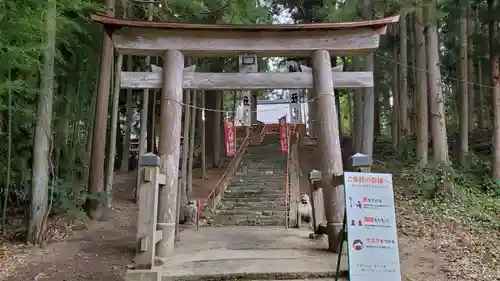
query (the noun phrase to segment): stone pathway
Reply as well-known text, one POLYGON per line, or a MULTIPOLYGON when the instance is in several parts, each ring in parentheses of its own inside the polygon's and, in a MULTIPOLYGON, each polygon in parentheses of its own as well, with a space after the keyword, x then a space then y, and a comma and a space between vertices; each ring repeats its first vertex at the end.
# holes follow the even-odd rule
MULTIPOLYGON (((338 256, 325 250, 328 246, 326 240, 312 240, 308 238, 309 231, 304 229, 289 229, 273 227, 204 227, 199 230, 187 229, 182 232, 181 240, 176 246, 176 253, 174 257, 162 260, 164 263, 159 270, 164 279, 175 280, 205 281, 210 280, 233 280, 243 277, 247 280, 256 279, 292 279, 315 278, 331 278, 335 276, 335 268, 338 256)), ((341 268, 345 276, 347 268, 347 256, 344 256, 341 268)), ((142 272, 137 270, 136 274, 142 272)), ((136 279, 140 280, 138 274, 136 279)))

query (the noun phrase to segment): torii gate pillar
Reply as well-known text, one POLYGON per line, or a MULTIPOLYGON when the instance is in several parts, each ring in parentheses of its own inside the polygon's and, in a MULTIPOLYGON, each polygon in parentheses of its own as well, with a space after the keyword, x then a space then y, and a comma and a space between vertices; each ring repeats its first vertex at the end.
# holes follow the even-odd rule
POLYGON ((165 186, 160 187, 158 207, 158 229, 163 231, 163 239, 157 244, 156 252, 159 257, 167 257, 173 254, 175 241, 175 231, 177 220, 177 212, 178 180, 180 148, 182 109, 183 93, 183 78, 184 56, 179 50, 169 50, 164 52, 163 58, 162 93, 160 123, 160 138, 159 142, 160 170, 166 177, 165 186))
POLYGON ((313 85, 318 99, 316 116, 319 122, 316 125, 318 137, 318 147, 320 151, 322 166, 321 164, 322 175, 321 182, 324 200, 325 212, 327 223, 327 229, 329 250, 336 253, 340 253, 339 244, 340 234, 342 227, 342 223, 345 206, 344 205, 344 194, 342 185, 334 186, 333 176, 342 176, 343 172, 337 111, 335 103, 334 85, 333 85, 331 65, 329 52, 323 50, 313 51, 312 57, 313 85))

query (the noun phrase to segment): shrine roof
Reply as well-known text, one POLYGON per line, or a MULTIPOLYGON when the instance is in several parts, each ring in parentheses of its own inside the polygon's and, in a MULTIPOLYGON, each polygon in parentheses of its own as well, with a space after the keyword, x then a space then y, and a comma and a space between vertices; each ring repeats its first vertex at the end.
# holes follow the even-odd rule
POLYGON ((126 27, 155 28, 185 30, 212 30, 253 31, 251 32, 268 31, 281 31, 328 30, 341 30, 364 29, 371 29, 378 30, 381 34, 385 34, 387 25, 398 22, 399 20, 399 15, 394 16, 381 19, 360 21, 344 22, 313 23, 307 24, 254 24, 250 25, 230 24, 198 24, 168 21, 125 20, 116 18, 101 14, 93 14, 90 19, 108 26, 126 27))

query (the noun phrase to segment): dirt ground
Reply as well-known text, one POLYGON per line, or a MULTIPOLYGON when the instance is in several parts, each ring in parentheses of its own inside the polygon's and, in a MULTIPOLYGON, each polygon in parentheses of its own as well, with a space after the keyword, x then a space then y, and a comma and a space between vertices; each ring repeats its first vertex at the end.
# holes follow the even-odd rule
MULTIPOLYGON (((66 240, 49 244, 43 249, 30 247, 19 244, 8 244, 0 245, 0 280, 11 281, 42 281, 46 280, 57 281, 114 281, 123 280, 124 273, 132 263, 135 234, 136 207, 132 202, 133 174, 119 175, 113 209, 106 222, 89 222, 84 230, 75 230, 66 240)), ((396 190, 399 232, 399 243, 403 280, 410 281, 477 280, 495 280, 494 270, 479 262, 464 263, 464 259, 453 258, 455 256, 464 253, 463 248, 473 249, 475 239, 470 238, 475 234, 465 230, 451 229, 446 225, 438 226, 432 221, 413 210, 405 194, 396 190), (428 231, 429 225, 433 225, 433 229, 441 229, 439 233, 428 231), (476 274, 482 270, 483 274, 476 274)), ((210 182, 216 182, 222 171, 210 171, 210 182)), ((202 197, 210 191, 198 191, 202 197)))
MULTIPOLYGON (((35 248, 20 244, 0 244, 0 280, 11 281, 42 281, 46 280, 57 281, 122 281, 126 270, 132 265, 132 259, 135 248, 135 224, 137 213, 136 205, 132 202, 135 173, 117 175, 115 180, 116 184, 114 199, 114 208, 110 213, 107 220, 102 222, 89 222, 83 227, 78 227, 63 241, 49 243, 43 248, 35 248)), ((194 177, 193 183, 197 191, 197 196, 204 199, 210 192, 209 188, 203 188, 213 186, 224 172, 224 168, 207 170, 208 177, 205 181, 197 178, 200 173, 197 168, 193 173, 194 177)))

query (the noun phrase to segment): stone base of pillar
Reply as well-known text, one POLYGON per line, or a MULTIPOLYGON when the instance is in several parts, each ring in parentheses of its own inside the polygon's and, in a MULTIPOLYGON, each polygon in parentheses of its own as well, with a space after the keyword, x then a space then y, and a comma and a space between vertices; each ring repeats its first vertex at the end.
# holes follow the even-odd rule
POLYGON ((343 227, 342 223, 338 224, 334 223, 332 224, 328 223, 326 227, 326 231, 328 236, 328 247, 330 252, 336 253, 340 253, 341 232, 343 227))

